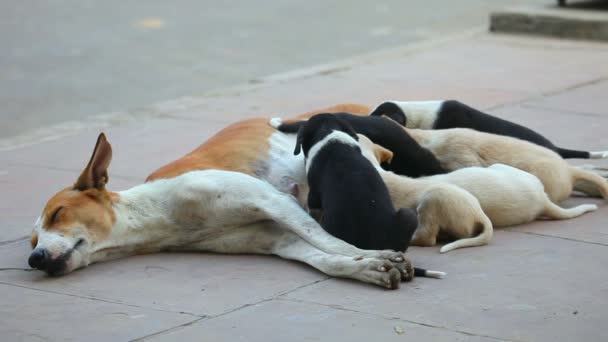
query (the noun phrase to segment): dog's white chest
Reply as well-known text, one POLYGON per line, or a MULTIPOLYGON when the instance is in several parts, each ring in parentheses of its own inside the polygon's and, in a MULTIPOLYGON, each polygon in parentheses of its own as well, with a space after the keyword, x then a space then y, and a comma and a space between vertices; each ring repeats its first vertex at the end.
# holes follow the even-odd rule
POLYGON ((256 168, 255 172, 258 177, 267 181, 280 191, 293 194, 294 186, 296 183, 300 193, 304 192, 307 188, 307 184, 303 154, 296 155, 292 154, 295 148, 296 138, 296 134, 287 134, 277 131, 271 135, 268 142, 270 146, 267 159, 256 168))

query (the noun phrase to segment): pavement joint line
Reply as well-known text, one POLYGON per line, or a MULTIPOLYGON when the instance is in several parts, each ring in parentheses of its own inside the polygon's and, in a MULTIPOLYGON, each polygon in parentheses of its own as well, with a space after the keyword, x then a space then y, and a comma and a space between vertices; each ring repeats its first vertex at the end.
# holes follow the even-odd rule
POLYGON ((240 306, 215 315, 209 315, 197 320, 187 323, 169 328, 153 333, 131 340, 131 341, 135 342, 139 341, 143 341, 150 338, 167 334, 181 329, 188 326, 192 325, 196 323, 207 321, 228 315, 237 311, 271 301, 276 299, 279 297, 292 292, 333 278, 329 277, 325 277, 325 278, 301 285, 296 287, 279 293, 263 299, 253 303, 247 303, 240 306))
POLYGON ((181 329, 209 319, 208 317, 202 317, 192 321, 169 328, 163 330, 130 340, 130 342, 135 342, 144 341, 155 337, 164 335, 181 329))
POLYGON ((546 97, 557 95, 586 86, 591 85, 597 84, 602 82, 608 80, 608 76, 604 76, 576 83, 561 88, 552 90, 520 99, 512 101, 508 101, 503 103, 491 106, 484 108, 484 110, 490 111, 506 107, 512 106, 523 105, 530 101, 538 100, 542 99, 546 97))
POLYGON ((56 291, 51 291, 33 287, 21 285, 0 281, 0 285, 3 285, 17 287, 45 293, 50 293, 65 296, 91 300, 120 305, 155 311, 175 314, 179 314, 192 316, 201 319, 209 316, 198 314, 182 311, 174 311, 144 306, 121 302, 89 296, 67 293, 56 291))
POLYGON ((566 114, 582 116, 597 118, 606 118, 606 115, 599 114, 595 113, 584 112, 568 110, 561 109, 548 106, 533 104, 531 104, 525 103, 520 106, 524 108, 533 109, 546 110, 559 113, 566 114))
POLYGON ((538 236, 545 237, 553 238, 574 242, 595 245, 604 246, 608 247, 608 244, 597 242, 593 242, 576 239, 546 234, 532 232, 517 230, 518 228, 515 227, 511 228, 500 229, 506 232, 519 233, 538 236))
POLYGON ((488 335, 475 333, 457 329, 452 329, 448 327, 426 323, 418 322, 398 317, 391 317, 380 314, 373 313, 355 310, 338 305, 326 304, 313 301, 284 297, 282 298, 277 298, 277 300, 289 301, 297 303, 309 304, 327 307, 337 310, 382 318, 391 321, 398 321, 431 328, 438 329, 461 334, 474 337, 479 337, 488 338, 500 341, 515 342, 520 342, 522 341, 509 339, 488 335))
POLYGON ((601 83, 607 80, 608 80, 608 76, 603 76, 596 78, 586 81, 579 82, 569 86, 567 86, 558 90, 550 91, 543 93, 544 96, 551 96, 560 94, 569 91, 584 87, 601 83))

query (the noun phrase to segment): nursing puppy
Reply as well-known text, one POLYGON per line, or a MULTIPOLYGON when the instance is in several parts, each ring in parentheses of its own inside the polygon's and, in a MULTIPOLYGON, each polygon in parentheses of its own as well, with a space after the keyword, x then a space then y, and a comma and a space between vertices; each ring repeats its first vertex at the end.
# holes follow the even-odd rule
POLYGON ((599 175, 570 165, 554 151, 526 141, 510 137, 480 132, 470 129, 458 128, 437 130, 403 129, 424 147, 430 150, 439 160, 443 168, 451 171, 467 167, 476 166, 488 167, 494 164, 505 164, 530 173, 540 180, 550 200, 557 204, 569 197, 572 192, 575 183, 581 182, 587 185, 585 189, 598 190, 604 199, 608 199, 608 182, 599 175))
MULTIPOLYGON (((429 151, 421 147, 416 141, 406 134, 403 134, 403 128, 392 120, 386 118, 366 116, 360 116, 347 113, 331 113, 335 116, 344 121, 357 132, 366 136, 376 143, 389 149, 395 153, 395 157, 390 165, 384 165, 395 172, 413 177, 419 177, 425 175, 441 174, 446 172, 441 166, 436 157, 429 151)), ((280 131, 286 133, 296 133, 306 121, 300 121, 289 123, 282 123, 279 118, 275 118, 269 123, 280 131)))
POLYGON ((405 251, 417 226, 416 214, 411 209, 402 209, 395 211, 384 183, 372 165, 361 153, 356 134, 348 124, 336 117, 329 114, 321 114, 313 117, 299 129, 294 154, 298 155, 302 149, 306 160, 305 165, 309 185, 308 206, 310 210, 319 209, 323 212, 321 226, 331 234, 362 249, 389 249, 405 251))
POLYGON ((388 101, 383 103, 370 113, 371 117, 385 115, 409 128, 430 129, 465 128, 470 128, 478 131, 508 136, 531 142, 550 149, 556 152, 563 158, 595 159, 608 157, 608 151, 591 152, 566 149, 556 146, 546 138, 537 132, 521 125, 485 113, 454 100, 445 101, 388 101))
POLYGON ((414 179, 383 170, 380 165, 380 161, 390 161, 393 153, 375 144, 365 136, 359 134, 359 142, 362 153, 374 166, 387 186, 391 198, 395 206, 399 207, 416 208, 418 215, 419 223, 411 242, 412 245, 423 246, 435 246, 438 236, 448 236, 459 240, 444 245, 440 250, 441 254, 458 248, 478 246, 488 244, 493 235, 493 225, 482 209, 479 202, 473 195, 459 187, 446 183, 432 180, 433 177, 414 179))
MULTIPOLYGON (((550 201, 541 182, 533 174, 502 164, 495 164, 486 168, 478 167, 467 167, 446 174, 420 178, 414 180, 401 176, 395 176, 402 178, 405 188, 407 179, 410 184, 418 182, 447 183, 465 190, 477 199, 483 211, 491 221, 494 227, 503 227, 526 223, 542 217, 552 219, 569 219, 597 209, 595 204, 585 204, 567 209, 562 208, 550 201)), ((380 162, 390 159, 391 152, 378 145, 370 147, 364 136, 360 138, 360 145, 364 154, 368 159, 371 154, 365 150, 374 149, 374 155, 378 161, 374 164, 374 159, 371 163, 378 166, 380 162)), ((386 183, 386 176, 380 171, 381 175, 386 183)), ((392 194, 392 186, 387 183, 389 190, 392 194)))

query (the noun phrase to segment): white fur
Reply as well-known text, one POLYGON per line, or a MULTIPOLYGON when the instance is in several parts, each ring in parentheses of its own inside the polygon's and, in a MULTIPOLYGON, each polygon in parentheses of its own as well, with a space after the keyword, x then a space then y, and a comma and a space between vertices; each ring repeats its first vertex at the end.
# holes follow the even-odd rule
MULTIPOLYGON (((87 244, 87 249, 80 251, 68 263, 68 272, 93 262, 97 262, 139 253, 148 253, 166 250, 210 251, 224 253, 250 253, 273 254, 286 258, 305 262, 329 275, 356 279, 385 287, 395 287, 403 277, 411 279, 412 268, 402 254, 390 251, 377 251, 361 250, 330 235, 296 203, 291 196, 279 191, 267 182, 238 172, 206 170, 189 172, 174 178, 158 180, 140 185, 119 193, 119 199, 114 205, 115 221, 109 237, 93 244, 87 244)), ((73 239, 39 229, 38 247, 59 246, 64 254, 73 245, 73 239)))
POLYGON ((437 271, 432 271, 428 270, 430 271, 426 271, 425 276, 431 278, 435 278, 440 279, 444 278, 447 274, 445 272, 437 271))
POLYGON ((540 217, 546 217, 558 219, 571 218, 596 209, 596 206, 582 206, 584 211, 560 208, 550 201, 544 190, 544 186, 536 176, 522 170, 503 164, 494 164, 486 168, 478 167, 467 167, 445 174, 422 178, 437 181, 446 182, 460 187, 470 192, 479 200, 483 210, 488 216, 495 227, 502 227, 520 224, 532 221, 540 217))
POLYGON ((277 128, 282 125, 282 119, 279 117, 273 117, 275 118, 271 118, 269 122, 270 126, 276 129, 277 128))
POLYGON ((608 151, 595 151, 593 152, 589 152, 591 160, 592 159, 601 159, 608 158, 608 151))
POLYGON ((406 118, 406 127, 411 128, 432 129, 434 123, 437 118, 438 113, 444 101, 439 100, 431 101, 387 101, 393 103, 400 107, 405 114, 406 118))
POLYGON ((353 146, 359 146, 357 141, 352 137, 346 133, 339 131, 334 131, 329 134, 310 148, 308 155, 306 159, 306 173, 308 173, 310 167, 314 162, 316 156, 323 147, 327 144, 331 142, 337 142, 348 145, 353 146))

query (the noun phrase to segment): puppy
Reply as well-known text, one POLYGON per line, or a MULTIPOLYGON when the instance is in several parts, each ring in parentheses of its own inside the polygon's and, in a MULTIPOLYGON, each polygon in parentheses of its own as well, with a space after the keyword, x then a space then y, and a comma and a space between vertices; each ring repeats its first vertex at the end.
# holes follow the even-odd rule
POLYGON ((570 196, 575 183, 581 182, 586 184, 587 189, 598 190, 604 199, 608 199, 608 182, 599 175, 570 165, 555 152, 547 148, 515 138, 480 132, 474 130, 461 128, 434 130, 408 129, 404 127, 404 130, 422 146, 430 150, 439 160, 443 168, 450 171, 473 166, 480 166, 487 167, 493 164, 505 164, 530 173, 540 180, 550 200, 555 203, 559 203, 570 196))
POLYGON ((469 128, 483 132, 508 136, 531 142, 550 149, 556 152, 563 158, 578 158, 587 159, 608 158, 608 151, 593 152, 573 150, 557 147, 549 140, 540 134, 526 127, 482 112, 455 100, 445 101, 387 101, 378 106, 370 115, 375 116, 385 115, 409 128, 430 129, 469 128))
MULTIPOLYGON (((379 117, 363 116, 359 116, 347 113, 334 113, 333 115, 346 122, 358 133, 365 135, 376 143, 389 149, 396 154, 391 164, 385 166, 398 173, 413 177, 417 177, 425 175, 441 174, 446 172, 440 165, 439 161, 431 152, 426 149, 421 147, 416 141, 406 134, 403 134, 403 130, 401 126, 389 119, 379 117)), ((282 123, 279 118, 275 118, 270 121, 270 125, 285 133, 296 133, 298 130, 306 121, 301 121, 289 123, 282 123)))
MULTIPOLYGON (((527 172, 502 164, 494 164, 487 168, 477 167, 467 167, 446 174, 420 178, 409 182, 421 181, 447 183, 466 190, 478 200, 484 212, 495 227, 503 227, 526 223, 541 217, 553 219, 569 219, 597 209, 595 204, 584 204, 568 209, 561 208, 549 200, 542 184, 537 177, 527 172)), ((380 146, 367 147, 372 143, 360 136, 360 145, 364 154, 367 158, 371 153, 365 151, 373 148, 377 161, 372 160, 372 164, 377 165, 381 162, 390 160, 391 152, 380 146)), ((391 193, 391 186, 387 184, 391 193)))
POLYGON ((388 188, 390 196, 395 206, 401 207, 416 208, 419 220, 419 224, 411 243, 418 246, 432 246, 436 244, 438 236, 443 235, 459 239, 443 246, 439 252, 444 253, 457 248, 485 245, 490 241, 493 235, 493 224, 483 211, 478 200, 466 190, 450 184, 433 180, 429 177, 418 179, 414 179, 383 170, 380 166, 380 161, 390 161, 393 153, 375 144, 365 136, 359 134, 359 143, 363 154, 377 170, 388 188))
POLYGON ((386 187, 374 167, 361 153, 356 133, 346 122, 330 114, 321 114, 312 117, 299 128, 294 154, 298 155, 302 150, 305 157, 305 165, 309 188, 308 199, 308 207, 312 210, 318 209, 323 211, 321 226, 333 235, 362 249, 389 249, 406 251, 417 225, 417 218, 415 212, 409 209, 402 209, 395 211, 386 187))

